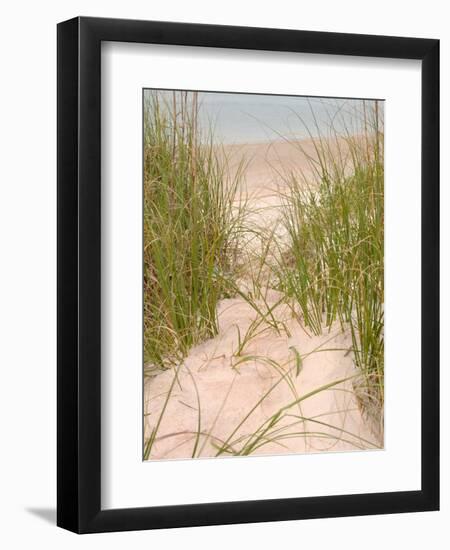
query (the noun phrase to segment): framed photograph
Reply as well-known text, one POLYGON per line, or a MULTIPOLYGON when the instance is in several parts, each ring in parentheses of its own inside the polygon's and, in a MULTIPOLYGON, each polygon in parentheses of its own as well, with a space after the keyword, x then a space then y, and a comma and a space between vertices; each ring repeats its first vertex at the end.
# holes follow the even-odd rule
POLYGON ((438 510, 439 504, 439 40, 81 17, 58 24, 58 526, 82 533, 438 510))

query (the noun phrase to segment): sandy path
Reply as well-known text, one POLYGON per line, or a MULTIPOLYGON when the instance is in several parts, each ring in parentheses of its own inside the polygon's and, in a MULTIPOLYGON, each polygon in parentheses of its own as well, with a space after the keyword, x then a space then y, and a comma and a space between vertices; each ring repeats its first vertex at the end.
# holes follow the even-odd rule
MULTIPOLYGON (((242 298, 225 299, 220 302, 218 309, 219 332, 217 336, 192 349, 178 370, 175 382, 174 371, 170 370, 146 380, 144 393, 145 435, 147 439, 157 424, 168 393, 172 389, 151 453, 152 459, 187 458, 193 456, 227 456, 227 451, 237 454, 279 454, 304 452, 356 450, 379 447, 380 443, 361 413, 353 389, 358 374, 353 364, 350 335, 336 324, 319 336, 307 334, 297 316, 284 304, 276 305, 283 296, 267 287, 265 300, 255 304, 264 311, 271 307, 280 331, 266 323, 254 324, 258 317, 254 308, 242 298), (325 386, 331 386, 319 392, 325 386)), ((284 238, 279 222, 281 201, 279 192, 284 184, 281 177, 274 178, 274 174, 283 167, 290 166, 294 169, 305 169, 306 162, 293 147, 285 143, 261 144, 228 147, 231 156, 230 171, 237 167, 243 153, 249 160, 241 195, 251 212, 248 224, 264 231, 275 231, 279 240, 284 238)), ((261 244, 249 232, 241 261, 250 263, 250 257, 256 253, 261 244)))

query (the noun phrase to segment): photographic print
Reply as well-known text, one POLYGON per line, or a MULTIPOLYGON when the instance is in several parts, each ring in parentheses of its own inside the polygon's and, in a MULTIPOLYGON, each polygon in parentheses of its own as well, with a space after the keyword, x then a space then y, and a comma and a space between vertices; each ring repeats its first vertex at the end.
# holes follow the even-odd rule
POLYGON ((57 524, 77 534, 430 511, 439 507, 439 39, 172 22, 76 17, 58 24, 57 187, 58 238, 57 387, 57 524), (385 291, 388 296, 388 345, 385 350, 385 291), (384 362, 389 376, 385 391, 384 362))
POLYGON ((194 91, 144 89, 143 94, 143 416, 143 460, 158 460, 380 450, 384 444, 384 102, 379 99, 310 97, 194 91))

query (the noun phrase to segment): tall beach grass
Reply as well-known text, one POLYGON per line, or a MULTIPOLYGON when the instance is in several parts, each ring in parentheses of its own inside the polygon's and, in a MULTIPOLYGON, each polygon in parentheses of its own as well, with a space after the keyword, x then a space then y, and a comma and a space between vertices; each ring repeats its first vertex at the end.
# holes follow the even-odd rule
MULTIPOLYGON (((315 334, 319 334, 338 319, 344 329, 349 326, 352 334, 354 360, 362 375, 358 390, 362 405, 381 425, 384 399, 384 204, 383 119, 378 102, 362 102, 360 110, 353 115, 359 122, 359 134, 347 128, 342 132, 337 132, 330 118, 330 133, 326 138, 313 136, 313 129, 309 129, 315 152, 314 156, 309 155, 309 175, 290 173, 285 175, 289 190, 284 199, 283 220, 289 236, 289 248, 283 254, 277 270, 279 288, 300 307, 304 323, 315 334)), ((298 142, 299 154, 307 154, 298 142)))
POLYGON ((235 243, 234 233, 238 218, 232 207, 239 175, 231 182, 227 176, 225 156, 219 153, 212 140, 212 135, 201 135, 197 122, 199 105, 197 93, 147 91, 145 96, 144 115, 144 360, 147 365, 164 368, 177 363, 193 345, 217 333, 216 305, 225 292, 224 277, 232 268, 233 247, 235 243))

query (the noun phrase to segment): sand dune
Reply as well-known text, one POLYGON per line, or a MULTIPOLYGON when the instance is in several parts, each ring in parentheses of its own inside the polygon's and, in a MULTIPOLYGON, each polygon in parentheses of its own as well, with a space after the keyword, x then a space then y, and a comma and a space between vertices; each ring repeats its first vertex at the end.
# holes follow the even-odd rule
MULTIPOLYGON (((257 316, 254 308, 241 297, 221 300, 218 309, 219 332, 217 336, 192 349, 177 372, 177 377, 152 449, 151 459, 187 458, 193 456, 214 457, 222 447, 221 456, 226 456, 229 451, 236 454, 273 454, 370 449, 381 447, 382 443, 361 411, 353 389, 359 377, 353 362, 350 334, 337 324, 327 329, 319 336, 310 335, 303 327, 300 318, 286 305, 276 305, 283 296, 271 289, 268 280, 264 300, 257 303, 262 309, 273 308, 273 315, 282 328, 279 332, 268 323, 260 323, 252 334, 257 316), (246 336, 251 336, 245 346, 241 345, 246 336), (315 393, 320 388, 328 385, 328 389, 315 393)), ((263 231, 274 231, 281 243, 285 238, 280 221, 281 193, 287 184, 280 173, 287 170, 302 171, 308 176, 306 157, 299 154, 299 149, 287 142, 226 146, 230 171, 236 170, 243 156, 248 160, 246 177, 241 186, 239 200, 246 201, 250 212, 247 221, 250 228, 256 227, 263 231)), ((146 379, 144 396, 145 438, 149 437, 158 420, 174 378, 174 369, 146 379)), ((243 237, 240 262, 249 265, 261 244, 251 230, 243 237)), ((309 155, 314 155, 314 146, 307 140, 301 144, 309 155)), ((243 277, 242 288, 251 288, 251 284, 243 277)))
MULTIPOLYGON (((219 309, 220 330, 218 336, 194 348, 179 369, 178 378, 167 406, 152 453, 152 459, 183 458, 192 456, 198 430, 202 434, 197 444, 196 456, 207 457, 216 455, 226 441, 235 453, 244 452, 256 439, 252 434, 283 407, 291 405, 277 424, 255 443, 257 447, 251 454, 275 454, 305 452, 354 450, 377 447, 379 443, 361 413, 353 391, 353 381, 357 375, 351 356, 348 352, 352 340, 335 325, 318 337, 308 336, 296 319, 288 318, 286 323, 290 336, 284 333, 279 335, 267 325, 261 328, 262 333, 250 341, 243 355, 253 357, 247 361, 233 354, 238 348, 238 332, 245 334, 255 316, 255 311, 242 298, 222 300, 219 309), (296 402, 322 386, 335 383, 331 388, 296 402), (312 353, 302 361, 302 367, 297 371, 296 352, 303 356, 312 353), (261 357, 280 365, 280 370, 261 357)), ((174 377, 174 371, 167 371, 147 381, 145 390, 146 430, 148 436, 159 415, 174 377)), ((279 320, 290 316, 287 311, 275 311, 279 320)), ((278 298, 274 292, 268 303, 273 306, 278 298)))

